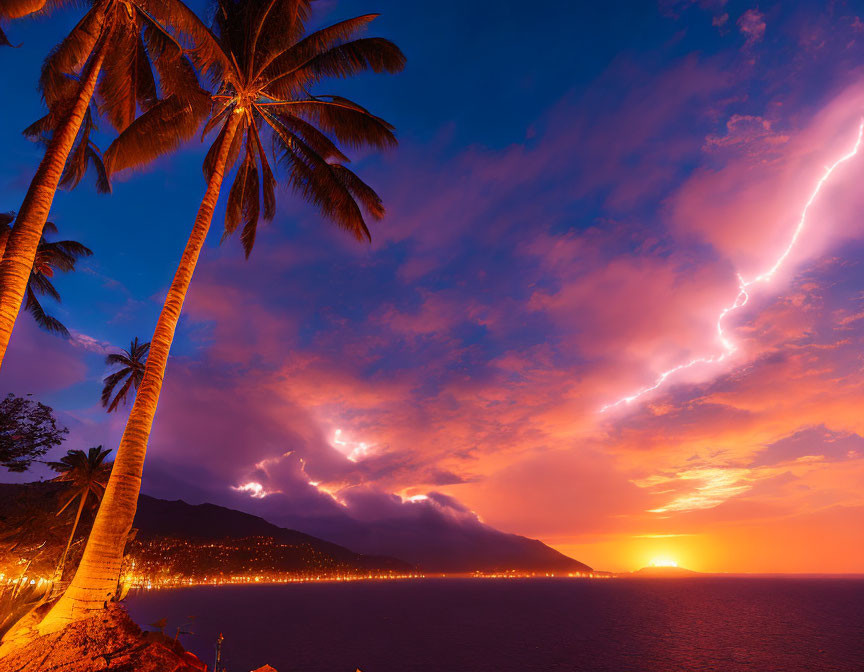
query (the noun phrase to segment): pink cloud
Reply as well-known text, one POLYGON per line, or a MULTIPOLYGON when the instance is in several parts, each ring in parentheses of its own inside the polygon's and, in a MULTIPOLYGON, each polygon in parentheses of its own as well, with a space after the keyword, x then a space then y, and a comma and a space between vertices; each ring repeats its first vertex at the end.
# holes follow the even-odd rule
POLYGON ((746 42, 746 46, 751 46, 763 38, 767 27, 764 15, 757 9, 753 8, 746 11, 739 19, 737 23, 740 31, 745 36, 746 42))

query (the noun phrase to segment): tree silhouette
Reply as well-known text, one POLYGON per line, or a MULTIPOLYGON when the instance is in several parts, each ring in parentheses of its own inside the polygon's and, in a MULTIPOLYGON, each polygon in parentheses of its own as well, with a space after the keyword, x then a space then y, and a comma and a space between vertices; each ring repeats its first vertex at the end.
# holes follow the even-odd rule
POLYGON ((129 349, 116 353, 109 354, 106 359, 106 364, 114 366, 120 365, 122 368, 106 377, 103 381, 104 385, 101 397, 102 406, 107 408, 107 412, 112 412, 116 410, 121 402, 125 405, 133 385, 136 391, 142 382, 148 352, 150 347, 150 343, 140 343, 136 336, 131 343, 129 349), (115 389, 125 378, 125 381, 112 400, 112 395, 115 389))

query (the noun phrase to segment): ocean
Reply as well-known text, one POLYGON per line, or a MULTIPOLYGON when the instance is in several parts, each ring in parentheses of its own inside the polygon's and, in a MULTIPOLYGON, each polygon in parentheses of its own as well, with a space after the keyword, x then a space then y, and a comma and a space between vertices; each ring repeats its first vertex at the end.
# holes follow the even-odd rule
POLYGON ((173 636, 180 625, 192 633, 179 635, 184 645, 212 667, 215 641, 220 632, 224 634, 223 659, 228 672, 248 672, 267 663, 280 672, 429 672, 538 672, 557 671, 660 672, 864 672, 864 579, 709 578, 581 580, 575 579, 428 579, 395 581, 206 587, 132 593, 126 602, 133 618, 144 627, 164 617, 170 622, 165 632, 173 636))

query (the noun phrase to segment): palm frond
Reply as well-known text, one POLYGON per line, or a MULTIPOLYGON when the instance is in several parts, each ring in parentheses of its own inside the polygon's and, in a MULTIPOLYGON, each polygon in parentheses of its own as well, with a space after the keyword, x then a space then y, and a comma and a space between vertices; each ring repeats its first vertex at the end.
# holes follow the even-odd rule
POLYGON ((76 241, 67 240, 65 241, 56 241, 48 244, 64 255, 72 260, 72 264, 67 268, 61 268, 61 270, 68 271, 74 270, 74 262, 79 258, 92 256, 93 252, 87 247, 76 241))
MULTIPOLYGON (((240 123, 235 131, 229 151, 224 171, 226 175, 232 169, 239 155, 245 135, 246 120, 244 115, 244 119, 240 123)), ((215 161, 219 148, 224 140, 225 133, 227 128, 227 123, 224 123, 222 129, 205 157, 203 168, 205 178, 209 180, 212 174, 215 161)))
POLYGON ((275 215, 276 202, 275 198, 276 180, 268 160, 266 152, 262 145, 257 125, 253 125, 251 133, 262 169, 262 190, 264 209, 263 216, 266 221, 272 220, 275 215))
POLYGON ((25 294, 25 308, 34 318, 38 326, 43 329, 52 333, 58 334, 68 338, 69 333, 65 326, 57 319, 45 313, 29 284, 25 294))
POLYGON ((112 191, 110 180, 104 161, 103 156, 92 142, 88 144, 87 153, 88 160, 93 167, 96 173, 96 180, 97 192, 105 194, 112 191))
POLYGON ((97 104, 100 112, 119 133, 125 130, 135 118, 137 109, 136 82, 138 43, 137 26, 128 20, 114 26, 102 70, 102 74, 97 87, 97 104))
POLYGON ((18 19, 40 11, 46 6, 46 0, 0 0, 0 17, 7 19, 18 19))
POLYGON ((404 54, 393 42, 383 38, 362 38, 334 46, 325 52, 317 55, 285 71, 275 73, 270 79, 267 85, 267 90, 272 92, 276 98, 285 98, 296 95, 308 87, 330 77, 347 78, 368 70, 378 73, 386 72, 395 73, 403 70, 406 60, 404 54))
POLYGON ((32 140, 47 140, 54 128, 56 128, 58 121, 65 118, 66 114, 71 106, 71 101, 66 101, 65 104, 57 104, 48 113, 25 128, 21 133, 26 137, 32 140))
POLYGON ((86 172, 88 163, 88 156, 89 138, 93 125, 92 116, 88 107, 75 145, 70 155, 64 168, 59 185, 64 188, 71 189, 78 185, 86 172))
MULTIPOLYGON (((262 18, 263 3, 259 3, 259 11, 248 16, 242 15, 238 17, 227 16, 220 26, 220 31, 226 27, 230 27, 232 22, 239 27, 237 38, 228 40, 233 49, 241 54, 244 60, 257 60, 262 56, 268 60, 274 54, 278 54, 301 40, 311 13, 311 0, 278 0, 266 15, 266 20, 262 24, 260 37, 254 43, 255 52, 250 52, 254 42, 245 40, 245 31, 256 25, 262 18)), ((263 59, 260 64, 248 63, 256 70, 267 62, 263 59)), ((248 12, 248 8, 242 5, 252 3, 238 3, 241 9, 248 12)))
POLYGON ((112 397, 114 388, 128 375, 129 369, 123 369, 106 377, 103 381, 103 388, 101 396, 101 402, 103 407, 107 407, 112 397))
POLYGON ((125 403, 127 399, 132 383, 133 377, 129 376, 110 404, 107 409, 107 412, 110 413, 117 409, 121 402, 125 403))
MULTIPOLYGON (((260 185, 256 159, 257 149, 254 139, 247 137, 245 157, 238 170, 230 191, 226 209, 225 229, 223 239, 233 234, 242 219, 244 226, 241 236, 241 240, 246 256, 250 254, 254 243, 260 211, 260 185)), ((250 128, 247 135, 252 135, 254 131, 250 128)))
POLYGON ((136 39, 135 62, 132 71, 135 76, 134 87, 135 85, 135 96, 141 109, 146 111, 152 107, 158 99, 157 87, 153 72, 150 66, 150 59, 146 49, 144 43, 141 39, 136 39))
POLYGON ((333 141, 313 125, 298 117, 290 114, 277 114, 278 120, 293 133, 298 135, 326 161, 349 162, 349 160, 336 145, 333 141))
POLYGON ((192 106, 174 94, 158 103, 131 123, 112 143, 104 154, 104 160, 108 175, 112 175, 120 171, 144 166, 159 157, 176 149, 186 140, 193 137, 202 119, 195 111, 192 106))
POLYGON ((355 199, 369 215, 378 220, 382 219, 385 214, 385 209, 382 201, 379 195, 368 185, 364 182, 354 173, 345 166, 338 164, 331 164, 331 169, 339 180, 345 186, 355 199))
POLYGON ((130 366, 131 362, 130 357, 125 353, 111 353, 106 356, 106 364, 111 365, 117 365, 130 366))
POLYGON ((270 106, 270 110, 292 114, 303 118, 316 126, 321 130, 347 145, 358 148, 370 146, 380 149, 390 148, 397 144, 392 125, 350 100, 337 96, 319 96, 313 99, 293 101, 282 104, 270 106))
POLYGON ((27 287, 28 287, 35 301, 36 295, 48 296, 58 302, 61 302, 61 297, 49 279, 45 275, 37 273, 31 273, 30 279, 27 287))
POLYGON ((368 14, 339 22, 314 32, 294 44, 290 44, 278 52, 269 54, 269 58, 261 64, 258 75, 268 72, 278 74, 295 68, 335 45, 354 36, 376 18, 379 14, 368 14))
POLYGON ((336 175, 329 164, 300 138, 281 125, 277 119, 264 115, 276 133, 274 137, 281 152, 280 163, 285 170, 292 188, 307 200, 317 206, 325 216, 359 240, 371 240, 371 236, 363 219, 362 213, 349 189, 336 175))
POLYGON ((143 26, 142 34, 149 55, 159 75, 163 99, 175 94, 190 103, 196 115, 205 116, 210 108, 210 95, 200 87, 197 74, 194 66, 184 53, 182 46, 154 19, 139 9, 139 17, 143 26))
POLYGON ((40 89, 50 109, 59 101, 70 97, 75 88, 75 81, 71 78, 88 60, 96 47, 101 35, 105 16, 103 3, 97 3, 84 16, 61 43, 50 54, 43 65, 40 77, 40 89))
POLYGON ((172 27, 191 40, 191 44, 185 45, 190 57, 195 65, 215 81, 223 72, 231 67, 231 61, 222 48, 219 41, 208 27, 192 10, 179 0, 137 0, 137 4, 159 24, 172 27))

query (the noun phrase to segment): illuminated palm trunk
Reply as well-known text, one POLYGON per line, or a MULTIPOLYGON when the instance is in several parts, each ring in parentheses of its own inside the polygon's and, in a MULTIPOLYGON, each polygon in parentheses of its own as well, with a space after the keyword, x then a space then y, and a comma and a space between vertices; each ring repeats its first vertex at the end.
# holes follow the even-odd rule
POLYGON ((200 253, 209 229, 223 179, 231 144, 241 116, 235 113, 231 115, 193 229, 169 290, 153 336, 143 378, 121 440, 108 484, 86 545, 82 559, 70 586, 40 625, 41 632, 48 632, 61 628, 70 621, 85 618, 104 608, 117 592, 124 548, 135 515, 147 445, 161 389, 170 349, 185 297, 200 253))
POLYGON ((77 98, 61 128, 55 132, 41 163, 31 183, 6 244, 0 266, 0 367, 4 359, 13 328, 23 300, 38 247, 61 176, 93 95, 105 55, 105 48, 101 47, 85 70, 77 98))

